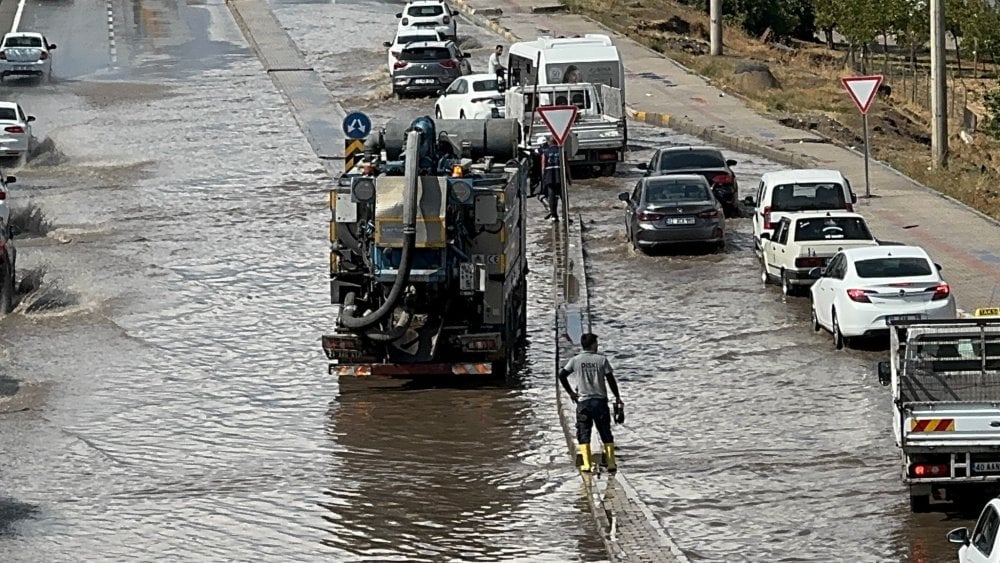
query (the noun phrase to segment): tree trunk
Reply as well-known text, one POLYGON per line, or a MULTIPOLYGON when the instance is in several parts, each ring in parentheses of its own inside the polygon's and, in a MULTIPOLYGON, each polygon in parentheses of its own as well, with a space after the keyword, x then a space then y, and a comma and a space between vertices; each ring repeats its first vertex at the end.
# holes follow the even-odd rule
POLYGON ((827 28, 824 30, 826 43, 828 49, 832 50, 835 48, 834 45, 833 28, 827 28))
POLYGON ((917 85, 916 49, 916 43, 911 40, 910 45, 910 67, 913 79, 913 84, 911 100, 912 103, 916 103, 917 85))
POLYGON ((889 62, 888 39, 887 34, 885 31, 882 35, 883 39, 883 53, 884 57, 883 66, 883 74, 888 74, 889 66, 889 62))
POLYGON ((854 67, 854 52, 855 48, 853 43, 849 41, 848 45, 848 49, 842 66, 846 68, 850 68, 853 73, 854 67))
POLYGON ((962 72, 962 61, 959 47, 958 43, 958 39, 954 32, 952 34, 955 46, 957 65, 957 72, 955 76, 960 76, 962 72))
POLYGON ((861 73, 867 75, 868 71, 867 69, 868 55, 868 51, 869 51, 867 42, 862 43, 861 50, 862 48, 861 59, 861 73))

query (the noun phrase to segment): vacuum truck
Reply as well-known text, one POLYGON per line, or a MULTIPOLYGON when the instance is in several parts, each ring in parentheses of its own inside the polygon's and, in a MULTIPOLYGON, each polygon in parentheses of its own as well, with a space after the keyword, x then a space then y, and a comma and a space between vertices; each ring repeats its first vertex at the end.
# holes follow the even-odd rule
POLYGON ((507 376, 521 354, 526 331, 526 286, 525 223, 529 164, 518 152, 518 128, 515 120, 434 120, 425 116, 412 121, 391 121, 365 141, 364 155, 355 168, 342 176, 330 194, 331 220, 330 284, 331 302, 340 307, 333 333, 322 336, 322 345, 330 364, 329 373, 340 376, 383 376, 409 378, 431 375, 507 376))

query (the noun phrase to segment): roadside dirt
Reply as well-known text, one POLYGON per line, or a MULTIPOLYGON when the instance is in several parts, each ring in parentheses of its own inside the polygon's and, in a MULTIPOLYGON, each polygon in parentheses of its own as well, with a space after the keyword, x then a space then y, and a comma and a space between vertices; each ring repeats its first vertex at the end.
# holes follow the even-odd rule
MULTIPOLYGON (((791 126, 813 131, 845 146, 863 148, 860 116, 838 79, 854 72, 845 69, 846 51, 828 49, 825 45, 797 42, 788 46, 765 43, 730 25, 724 30, 724 57, 709 57, 709 21, 706 13, 665 0, 630 0, 619 4, 598 0, 562 0, 572 11, 584 14, 676 60, 712 81, 717 86, 748 101, 754 108, 791 126)), ((930 135, 928 111, 912 100, 920 92, 910 79, 888 77, 869 115, 871 154, 918 181, 955 198, 997 219, 1000 215, 1000 144, 981 132, 974 133, 968 145, 959 135, 960 121, 953 116, 948 170, 930 170, 930 135)), ((995 78, 962 78, 960 87, 968 93, 968 105, 981 114, 982 92, 997 85, 995 78)), ((875 72, 883 62, 882 53, 872 55, 875 72)), ((892 55, 894 64, 902 64, 901 55, 892 55)))

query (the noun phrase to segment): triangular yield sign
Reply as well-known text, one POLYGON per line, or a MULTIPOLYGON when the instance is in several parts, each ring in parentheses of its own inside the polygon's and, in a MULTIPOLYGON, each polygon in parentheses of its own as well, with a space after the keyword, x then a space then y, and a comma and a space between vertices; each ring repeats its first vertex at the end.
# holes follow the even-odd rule
POLYGON ((844 77, 841 80, 861 113, 867 113, 876 96, 877 91, 883 80, 883 75, 866 76, 844 77))
POLYGON ((549 129, 556 143, 560 145, 564 144, 566 138, 576 118, 578 111, 577 106, 567 105, 565 106, 547 106, 539 107, 537 110, 543 120, 549 129))

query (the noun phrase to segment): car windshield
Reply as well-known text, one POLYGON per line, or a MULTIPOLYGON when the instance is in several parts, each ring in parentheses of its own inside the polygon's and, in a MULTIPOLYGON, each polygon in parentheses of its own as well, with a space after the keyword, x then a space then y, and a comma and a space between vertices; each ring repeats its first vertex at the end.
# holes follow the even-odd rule
POLYGON ((715 151, 686 151, 671 151, 662 153, 660 158, 659 167, 659 171, 690 169, 717 168, 722 168, 726 167, 725 160, 719 152, 715 151))
POLYGON ((818 183, 805 183, 783 184, 775 187, 772 196, 771 211, 790 212, 814 210, 846 209, 845 190, 840 183, 820 182, 818 183))
POLYGON ((451 59, 451 54, 447 48, 439 47, 416 47, 414 48, 408 48, 403 51, 401 55, 402 59, 408 61, 435 61, 451 59))
POLYGON ((861 260, 855 263, 855 268, 858 276, 862 278, 885 278, 926 276, 932 273, 931 265, 926 259, 917 257, 888 257, 884 258, 861 260))
POLYGON ((12 108, 8 108, 4 107, 5 108, 0 108, 0 120, 17 120, 17 115, 16 110, 12 108))
POLYGON ((412 6, 408 9, 407 14, 412 17, 435 17, 443 14, 443 7, 439 5, 424 5, 422 6, 412 6))
POLYGON ((41 39, 36 37, 8 37, 3 45, 6 47, 42 47, 41 39))
POLYGON ((708 189, 704 184, 692 181, 685 182, 677 181, 670 181, 666 182, 648 182, 646 188, 646 203, 654 205, 687 202, 694 202, 709 201, 712 197, 708 189))
POLYGON ((474 92, 493 92, 497 91, 498 87, 498 81, 494 79, 487 80, 477 81, 473 82, 472 88, 474 92))
POLYGON ((873 237, 863 219, 854 217, 816 217, 818 218, 800 219, 796 221, 795 241, 848 240, 873 240, 873 237))
POLYGON ((409 35, 399 36, 396 41, 397 44, 404 45, 415 42, 430 41, 435 41, 440 40, 436 34, 417 34, 415 35, 409 35))

